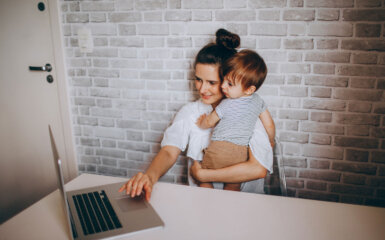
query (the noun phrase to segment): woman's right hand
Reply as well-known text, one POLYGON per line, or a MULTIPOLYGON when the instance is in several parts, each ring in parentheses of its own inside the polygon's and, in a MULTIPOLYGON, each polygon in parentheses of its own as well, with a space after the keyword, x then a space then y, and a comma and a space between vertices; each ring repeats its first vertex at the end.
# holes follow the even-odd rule
POLYGON ((150 199, 153 186, 154 183, 153 183, 148 175, 144 173, 140 172, 139 172, 125 183, 119 190, 119 192, 121 192, 125 191, 127 195, 129 195, 132 197, 139 196, 142 192, 144 189, 146 201, 147 200, 148 202, 150 199))
POLYGON ((199 161, 194 160, 193 164, 190 168, 190 171, 191 175, 196 181, 201 182, 202 182, 201 173, 202 173, 202 169, 203 169, 199 161))

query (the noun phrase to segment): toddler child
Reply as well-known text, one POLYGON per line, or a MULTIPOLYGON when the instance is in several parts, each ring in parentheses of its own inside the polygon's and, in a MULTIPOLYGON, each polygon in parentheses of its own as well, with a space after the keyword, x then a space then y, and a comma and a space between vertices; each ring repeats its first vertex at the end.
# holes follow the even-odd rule
MULTIPOLYGON (((227 98, 221 101, 214 111, 207 115, 203 115, 198 118, 197 124, 200 128, 205 129, 215 127, 211 138, 211 142, 205 152, 202 162, 202 168, 211 169, 223 168, 229 166, 242 162, 247 161, 250 149, 248 148, 248 144, 251 137, 258 118, 260 118, 268 134, 272 147, 274 144, 275 126, 263 100, 256 92, 262 84, 267 74, 267 68, 263 59, 255 52, 251 50, 243 50, 237 53, 223 64, 220 71, 223 82, 221 86, 224 94, 227 98)), ((230 190, 239 191, 241 183, 226 183, 223 189, 230 190)), ((199 186, 204 187, 212 187, 212 183, 200 183, 199 186)))

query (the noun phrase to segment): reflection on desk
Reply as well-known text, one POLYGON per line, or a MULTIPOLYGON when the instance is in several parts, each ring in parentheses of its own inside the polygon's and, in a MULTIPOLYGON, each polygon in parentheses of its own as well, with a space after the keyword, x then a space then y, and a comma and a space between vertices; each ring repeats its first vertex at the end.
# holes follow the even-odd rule
MULTIPOLYGON (((385 209, 381 208, 320 201, 256 194, 216 190, 165 183, 157 183, 154 187, 150 203, 154 207, 165 223, 165 228, 135 234, 123 239, 265 239, 347 239, 351 240, 358 239, 383 240, 385 235, 385 209)), ((68 234, 65 225, 65 217, 60 205, 60 191, 55 191, 0 226, 0 239, 67 239, 68 234)), ((67 191, 93 186, 124 181, 126 179, 97 175, 83 174, 70 182, 66 185, 67 191)))

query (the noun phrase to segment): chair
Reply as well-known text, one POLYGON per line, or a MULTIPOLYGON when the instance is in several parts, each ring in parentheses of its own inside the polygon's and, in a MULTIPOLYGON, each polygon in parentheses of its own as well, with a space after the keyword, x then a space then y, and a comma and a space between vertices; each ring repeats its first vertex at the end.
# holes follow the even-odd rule
POLYGON ((275 140, 276 144, 274 151, 274 156, 276 157, 277 161, 278 171, 280 187, 282 196, 287 196, 287 192, 286 179, 285 174, 283 157, 282 146, 278 138, 276 136, 275 140))

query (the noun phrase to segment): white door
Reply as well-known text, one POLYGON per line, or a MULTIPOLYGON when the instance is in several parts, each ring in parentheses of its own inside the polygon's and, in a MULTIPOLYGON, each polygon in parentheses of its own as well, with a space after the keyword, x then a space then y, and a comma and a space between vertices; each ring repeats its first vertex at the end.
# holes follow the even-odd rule
MULTIPOLYGON (((0 193, 0 223, 57 188, 52 152, 49 139, 48 124, 51 125, 60 154, 63 159, 69 158, 65 145, 66 141, 64 135, 62 108, 60 103, 57 65, 55 62, 53 37, 51 29, 53 23, 50 19, 49 3, 54 1, 42 0, 0 0, 0 7, 0 193), (28 66, 45 66, 48 62, 52 67, 52 71, 31 71, 28 66), (54 80, 50 83, 46 80, 50 76, 54 80)), ((65 171, 68 180, 69 171, 67 163, 65 171)))

